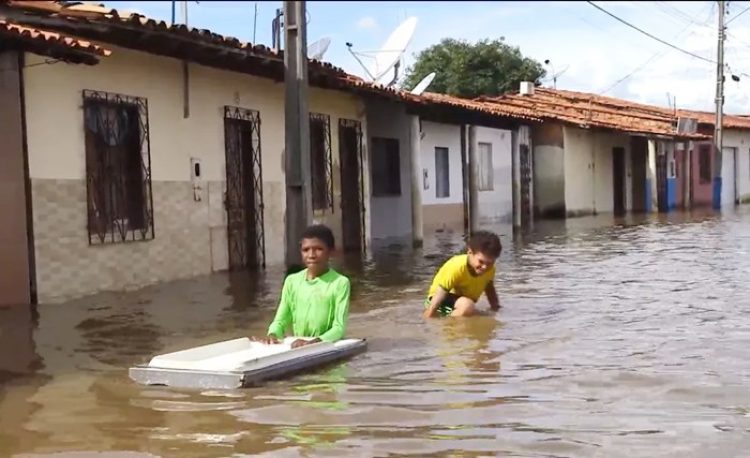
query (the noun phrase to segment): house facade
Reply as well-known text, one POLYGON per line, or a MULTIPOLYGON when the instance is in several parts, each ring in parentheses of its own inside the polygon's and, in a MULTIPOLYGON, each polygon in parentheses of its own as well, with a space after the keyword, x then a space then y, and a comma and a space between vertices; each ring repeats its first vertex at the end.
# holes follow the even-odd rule
MULTIPOLYGON (((181 61, 114 47, 113 55, 94 67, 41 65, 29 69, 24 76, 26 125, 32 200, 37 289, 41 301, 90 293, 95 288, 107 290, 203 274, 221 270, 279 264, 284 260, 284 187, 283 158, 284 138, 283 87, 267 79, 198 66, 190 65, 190 114, 183 113, 181 61)), ((316 219, 329 225, 340 241, 342 236, 340 135, 346 121, 360 131, 364 122, 361 101, 350 94, 311 87, 310 94, 313 205, 316 219)), ((42 59, 30 57, 31 65, 42 59)))

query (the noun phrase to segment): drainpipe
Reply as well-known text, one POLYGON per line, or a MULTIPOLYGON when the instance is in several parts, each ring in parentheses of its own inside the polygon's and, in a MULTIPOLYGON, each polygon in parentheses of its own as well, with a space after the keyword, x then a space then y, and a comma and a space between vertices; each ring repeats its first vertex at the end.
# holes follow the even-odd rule
POLYGON ((423 218, 422 195, 422 170, 420 158, 421 146, 420 118, 417 114, 410 116, 410 136, 411 158, 411 178, 412 212, 412 226, 413 242, 414 246, 421 246, 423 242, 423 218))

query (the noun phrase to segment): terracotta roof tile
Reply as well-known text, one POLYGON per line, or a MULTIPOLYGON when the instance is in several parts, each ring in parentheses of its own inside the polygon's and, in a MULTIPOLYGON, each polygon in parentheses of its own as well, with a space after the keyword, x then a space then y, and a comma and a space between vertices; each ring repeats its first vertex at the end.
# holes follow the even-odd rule
MULTIPOLYGON (((405 91, 387 87, 364 80, 326 62, 312 60, 309 66, 311 84, 387 98, 409 104, 425 106, 438 105, 498 117, 537 122, 553 120, 575 125, 611 129, 630 133, 674 136, 676 120, 674 112, 666 108, 640 104, 619 99, 577 92, 536 88, 534 95, 526 96, 514 94, 491 98, 467 99, 429 92, 418 96, 405 91)), ((175 45, 164 42, 177 40, 186 45, 199 47, 189 55, 193 58, 202 51, 204 61, 210 58, 214 65, 247 72, 251 65, 245 59, 254 59, 271 64, 263 71, 266 76, 278 79, 283 78, 283 52, 276 52, 268 47, 243 42, 233 37, 223 36, 204 29, 190 28, 180 24, 172 25, 136 14, 96 5, 54 1, 4 0, 9 6, 33 14, 64 18, 65 22, 59 26, 63 31, 70 32, 87 30, 87 38, 118 45, 133 44, 133 33, 144 34, 139 46, 146 46, 143 41, 149 41, 151 47, 163 42, 161 51, 151 50, 157 53, 165 53, 164 49, 174 49, 175 45), (111 32, 94 32, 95 27, 103 22, 131 35, 117 35, 111 32), (222 61, 213 56, 232 52, 241 62, 222 61)), ((727 116, 723 119, 727 128, 750 128, 750 118, 727 116)), ((678 115, 698 118, 700 122, 713 122, 711 113, 679 110, 678 115)), ((698 134, 683 137, 706 138, 698 134)))
MULTIPOLYGON (((631 133, 670 136, 676 136, 676 117, 669 109, 630 102, 624 100, 577 92, 540 88, 536 88, 532 95, 509 94, 498 97, 488 97, 477 99, 481 102, 531 111, 543 119, 554 120, 583 127, 597 127, 631 133)), ((706 138, 703 134, 681 134, 680 137, 689 138, 706 138)))
POLYGON ((85 40, 47 30, 20 25, 0 18, 0 39, 12 43, 18 43, 22 49, 39 54, 74 63, 96 64, 99 56, 109 56, 111 51, 85 40))

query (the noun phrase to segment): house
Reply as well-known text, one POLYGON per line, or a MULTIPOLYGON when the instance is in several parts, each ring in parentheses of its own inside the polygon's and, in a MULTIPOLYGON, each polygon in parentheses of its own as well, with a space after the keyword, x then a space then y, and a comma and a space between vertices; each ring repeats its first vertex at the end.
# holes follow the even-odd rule
MULTIPOLYGON (((4 156, 2 210, 14 220, 0 231, 4 267, 1 303, 53 302, 105 290, 118 290, 230 269, 255 269, 283 262, 286 178, 284 172, 284 70, 282 56, 264 47, 251 45, 204 30, 192 29, 89 4, 70 4, 53 1, 0 3, 3 44, 2 106, 4 156)), ((422 228, 413 222, 422 216, 412 166, 420 149, 418 120, 438 116, 466 126, 490 126, 523 118, 451 98, 420 97, 369 83, 323 62, 309 61, 309 94, 312 198, 315 220, 329 225, 346 250, 361 250, 378 241, 394 237, 421 238, 422 228)), ((477 130, 477 146, 483 137, 488 131, 477 130)))
MULTIPOLYGON (((67 6, 57 2, 12 2, 0 8, 6 45, 13 46, 2 55, 11 72, 4 72, 3 113, 13 150, 4 150, 13 163, 2 183, 15 187, 2 206, 16 216, 14 226, 4 230, 2 244, 14 248, 2 265, 15 267, 2 281, 24 286, 4 302, 55 301, 103 290, 121 289, 234 268, 258 268, 283 262, 285 180, 283 171, 284 115, 283 61, 271 51, 207 32, 168 25, 136 15, 120 16, 119 12, 90 5, 67 6), (62 60, 92 65, 69 65, 62 60), (13 24, 11 17, 27 25, 13 24)), ((360 247, 366 227, 350 238, 344 237, 344 222, 362 222, 365 199, 354 200, 354 208, 348 197, 363 191, 362 136, 366 130, 363 98, 358 94, 369 91, 384 97, 391 96, 371 87, 357 87, 341 77, 344 72, 319 62, 310 63, 310 113, 312 198, 315 219, 330 225, 338 239, 360 247)))
MULTIPOLYGON (((668 211, 677 209, 712 204, 714 162, 712 140, 713 127, 709 113, 680 110, 676 113, 667 109, 591 94, 526 86, 526 91, 493 98, 479 98, 480 103, 531 110, 544 121, 531 123, 534 164, 534 213, 540 217, 570 217, 601 213, 668 211)), ((723 161, 723 200, 732 204, 750 190, 738 173, 735 187, 734 154, 724 153, 730 159, 723 161)), ((750 134, 746 118, 725 115, 725 151, 734 152, 737 144, 743 144, 745 135, 750 134)), ((736 163, 743 164, 750 160, 747 152, 736 157, 736 163)))

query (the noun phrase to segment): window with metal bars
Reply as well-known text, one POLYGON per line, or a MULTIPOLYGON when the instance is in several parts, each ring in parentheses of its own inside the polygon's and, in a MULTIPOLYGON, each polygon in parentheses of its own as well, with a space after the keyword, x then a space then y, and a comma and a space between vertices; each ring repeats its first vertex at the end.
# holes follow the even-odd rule
POLYGON ((87 189, 88 225, 89 243, 93 245, 109 243, 149 240, 154 238, 154 226, 152 205, 149 133, 147 100, 143 98, 87 90, 83 92, 83 102, 87 189))
POLYGON ((324 114, 310 113, 310 148, 312 203, 314 210, 324 210, 329 209, 333 211, 332 154, 331 149, 330 116, 324 114))

